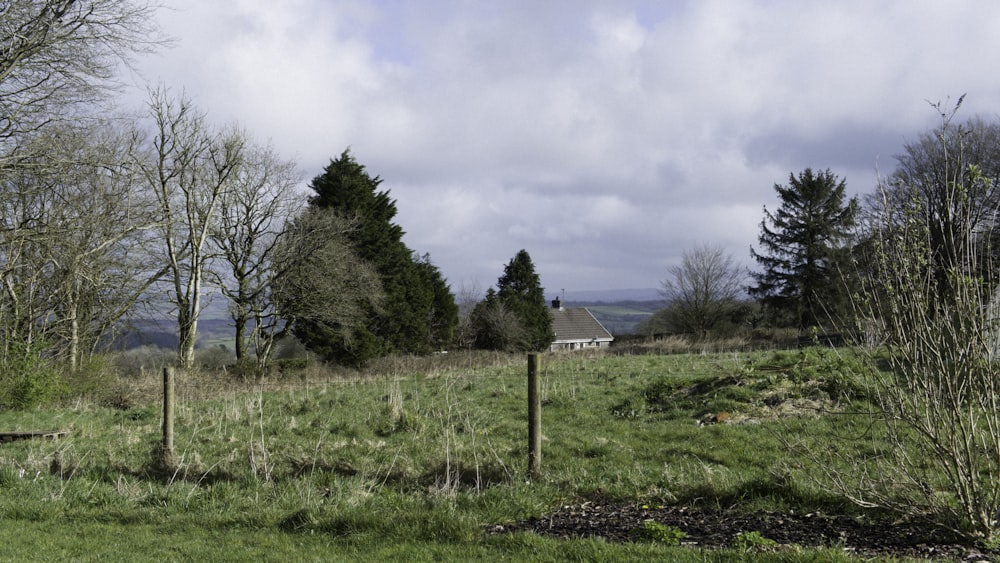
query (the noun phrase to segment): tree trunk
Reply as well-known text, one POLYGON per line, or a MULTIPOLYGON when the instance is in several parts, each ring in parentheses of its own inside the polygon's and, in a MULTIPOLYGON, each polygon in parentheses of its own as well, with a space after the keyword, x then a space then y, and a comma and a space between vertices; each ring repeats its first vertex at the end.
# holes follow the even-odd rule
POLYGON ((191 369, 194 365, 194 352, 197 330, 197 321, 185 312, 178 315, 179 334, 178 351, 178 366, 186 370, 191 369))
POLYGON ((196 292, 192 299, 178 299, 178 354, 177 363, 180 368, 188 370, 194 366, 194 351, 197 333, 198 298, 196 292))
POLYGON ((246 325, 248 321, 248 315, 241 311, 234 313, 232 317, 235 325, 235 354, 237 366, 242 367, 248 354, 248 345, 246 333, 246 325))
POLYGON ((70 372, 75 373, 79 370, 80 364, 80 346, 79 323, 74 307, 70 325, 69 348, 70 372))

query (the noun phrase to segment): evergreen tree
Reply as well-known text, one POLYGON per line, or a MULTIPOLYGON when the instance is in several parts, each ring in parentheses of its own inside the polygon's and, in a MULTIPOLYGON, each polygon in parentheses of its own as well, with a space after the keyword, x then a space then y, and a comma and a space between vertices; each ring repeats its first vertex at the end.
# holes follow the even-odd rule
POLYGON ((845 202, 845 183, 828 170, 817 174, 808 168, 797 176, 790 174, 788 186, 774 185, 782 204, 773 215, 765 207, 759 240, 763 252, 751 249, 751 253, 764 271, 752 273, 757 285, 750 288, 750 294, 760 300, 775 324, 805 328, 823 325, 825 320, 836 318, 846 310, 847 287, 841 276, 850 258, 847 240, 856 220, 858 205, 856 197, 845 202))
POLYGON ((427 346, 433 350, 440 350, 447 346, 454 341, 458 318, 459 308, 451 291, 439 269, 431 261, 428 253, 414 260, 424 286, 431 288, 432 295, 429 309, 426 316, 427 328, 427 346))
POLYGON ((380 191, 381 177, 371 177, 346 149, 341 155, 327 166, 323 174, 314 178, 310 186, 315 193, 309 200, 311 206, 334 211, 357 222, 357 228, 348 234, 358 257, 373 264, 380 277, 385 296, 381 309, 370 309, 368 322, 346 339, 318 323, 305 321, 295 327, 295 335, 308 346, 329 360, 348 365, 360 365, 371 358, 395 352, 425 353, 448 344, 457 322, 457 307, 446 282, 427 255, 419 257, 402 242, 404 230, 393 222, 397 209, 387 190, 380 191))
POLYGON ((540 281, 528 252, 522 249, 507 265, 497 284, 497 291, 490 289, 485 300, 478 305, 472 315, 476 330, 476 347, 514 351, 541 351, 547 349, 554 340, 551 316, 548 311, 540 281))

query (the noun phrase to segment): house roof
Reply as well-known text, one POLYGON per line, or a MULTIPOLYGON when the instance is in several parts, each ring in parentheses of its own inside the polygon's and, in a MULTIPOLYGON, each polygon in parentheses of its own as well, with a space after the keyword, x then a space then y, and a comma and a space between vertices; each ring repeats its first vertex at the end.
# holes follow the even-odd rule
POLYGON ((585 308, 549 308, 553 323, 552 327, 556 337, 554 342, 605 340, 613 340, 613 335, 585 308))

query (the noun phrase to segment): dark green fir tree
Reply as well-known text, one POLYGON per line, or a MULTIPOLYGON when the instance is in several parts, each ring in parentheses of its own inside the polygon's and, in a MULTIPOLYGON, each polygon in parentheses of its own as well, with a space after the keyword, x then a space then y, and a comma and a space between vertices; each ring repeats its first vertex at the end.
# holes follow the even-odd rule
POLYGON ((779 209, 774 214, 765 209, 759 238, 761 252, 751 249, 751 254, 763 270, 751 273, 757 285, 750 287, 750 295, 760 300, 772 324, 799 328, 826 327, 841 320, 847 311, 848 283, 844 275, 849 271, 850 252, 849 237, 855 224, 859 206, 856 198, 846 199, 846 183, 828 170, 817 173, 808 168, 797 176, 790 173, 788 186, 774 185, 780 200, 779 209))
POLYGON ((338 336, 337 331, 316 322, 303 322, 294 327, 294 333, 305 345, 328 360, 347 365, 361 365, 372 358, 393 353, 410 353, 421 354, 448 346, 458 322, 458 309, 446 281, 428 255, 419 256, 402 242, 404 231, 394 220, 397 213, 395 201, 391 199, 388 190, 380 190, 381 178, 369 176, 364 166, 355 160, 348 149, 336 159, 331 161, 322 174, 313 179, 309 187, 316 193, 308 200, 311 206, 332 210, 356 222, 356 226, 348 235, 358 256, 373 265, 381 279, 385 297, 379 310, 370 310, 368 321, 348 338, 338 336))
POLYGON ((496 290, 490 289, 485 299, 477 305, 471 317, 476 335, 476 346, 480 348, 514 351, 542 351, 548 349, 554 339, 551 316, 548 310, 540 280, 528 252, 522 249, 511 259, 498 281, 496 290))

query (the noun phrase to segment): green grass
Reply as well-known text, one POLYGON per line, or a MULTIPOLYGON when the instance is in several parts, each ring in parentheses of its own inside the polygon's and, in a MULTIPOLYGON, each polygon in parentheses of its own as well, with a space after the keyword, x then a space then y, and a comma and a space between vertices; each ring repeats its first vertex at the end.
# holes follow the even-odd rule
MULTIPOLYGON (((764 399, 780 392, 784 397, 826 393, 816 379, 833 358, 728 355, 724 354, 653 356, 544 356, 542 360, 543 477, 532 480, 527 473, 526 368, 523 358, 458 356, 452 358, 385 362, 363 377, 311 373, 256 387, 210 375, 181 376, 175 435, 178 465, 165 469, 154 463, 161 423, 155 380, 131 383, 139 390, 123 409, 101 408, 96 400, 77 400, 61 408, 0 412, 0 430, 67 429, 71 435, 58 441, 21 441, 0 445, 0 560, 26 559, 177 560, 503 560, 740 560, 739 549, 711 552, 653 542, 618 545, 595 540, 556 540, 529 534, 488 536, 486 527, 540 516, 561 506, 589 499, 631 502, 687 503, 734 509, 852 510, 845 502, 819 489, 786 458, 785 437, 792 431, 799 440, 827 440, 834 430, 821 419, 804 415, 776 416, 764 399), (701 426, 696 421, 721 410, 749 423, 701 426)), ((773 560, 827 560, 837 552, 809 551, 765 555, 773 560)))

